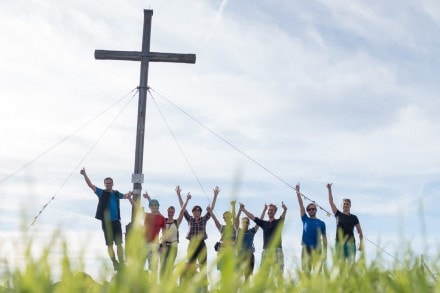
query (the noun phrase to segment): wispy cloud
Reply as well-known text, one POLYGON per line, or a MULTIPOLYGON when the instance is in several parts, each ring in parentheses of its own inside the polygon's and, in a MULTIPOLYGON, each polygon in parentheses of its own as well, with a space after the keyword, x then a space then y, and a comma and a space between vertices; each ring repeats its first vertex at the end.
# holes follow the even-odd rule
POLYGON ((214 33, 222 18, 223 13, 228 1, 230 0, 222 0, 215 16, 214 22, 212 27, 208 33, 202 44, 204 45, 208 43, 214 33))

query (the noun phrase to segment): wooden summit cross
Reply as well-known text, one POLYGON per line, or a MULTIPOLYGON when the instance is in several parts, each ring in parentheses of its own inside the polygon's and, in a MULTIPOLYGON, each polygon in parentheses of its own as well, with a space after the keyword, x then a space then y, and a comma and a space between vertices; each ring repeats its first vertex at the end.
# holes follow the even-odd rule
MULTIPOLYGON (((136 139, 135 160, 134 172, 132 176, 134 199, 139 202, 142 188, 143 178, 142 168, 143 164, 143 154, 144 144, 145 124, 146 104, 148 85, 148 72, 149 62, 163 62, 186 63, 194 64, 196 60, 196 54, 187 54, 165 53, 150 52, 150 46, 151 26, 153 10, 144 10, 143 38, 142 41, 142 51, 119 51, 95 50, 95 59, 116 60, 141 61, 138 110, 137 129, 136 139)), ((134 217, 135 211, 133 207, 132 212, 132 223, 134 223, 134 217)))

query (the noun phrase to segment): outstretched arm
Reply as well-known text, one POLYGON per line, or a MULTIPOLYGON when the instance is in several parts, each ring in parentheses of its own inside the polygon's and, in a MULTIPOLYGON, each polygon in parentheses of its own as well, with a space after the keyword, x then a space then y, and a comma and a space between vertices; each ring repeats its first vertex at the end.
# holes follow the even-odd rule
POLYGON ((218 230, 221 231, 221 225, 213 212, 212 208, 209 205, 207 208, 207 211, 211 216, 214 221, 215 224, 218 230))
MULTIPOLYGON (((132 196, 132 192, 130 192, 128 197, 127 198, 131 204, 134 208, 137 208, 137 205, 135 200, 134 200, 132 196)), ((125 195, 124 196, 125 198, 125 195)))
MULTIPOLYGON (((265 204, 260 216, 260 219, 263 220, 267 210, 268 206, 265 204)), ((255 232, 257 232, 259 228, 259 227, 256 223, 254 227, 255 228, 255 232)))
POLYGON ((178 217, 177 221, 178 225, 180 225, 183 219, 184 213, 186 209, 188 203, 191 198, 191 194, 189 193, 188 192, 187 198, 185 202, 181 208, 181 210, 178 217))
POLYGON ((284 203, 283 201, 282 204, 283 211, 280 217, 281 218, 285 219, 287 208, 287 207, 284 203))
POLYGON ((151 197, 149 196, 148 192, 145 192, 143 195, 144 198, 147 199, 148 203, 149 202, 151 201, 151 197))
POLYGON ((303 201, 301 195, 300 188, 300 184, 298 183, 295 188, 296 192, 299 205, 300 209, 300 213, 301 217, 305 214, 305 209, 303 203, 303 201))
POLYGON ((240 203, 240 210, 244 213, 245 213, 247 217, 248 217, 252 220, 255 221, 255 216, 253 214, 246 210, 245 205, 242 203, 240 203))
POLYGON ((87 175, 85 168, 84 167, 80 170, 80 174, 83 175, 84 178, 86 183, 93 191, 94 192, 96 192, 96 187, 91 181, 87 175))
POLYGON ((334 202, 332 192, 332 183, 327 183, 328 195, 329 203, 334 214, 336 214, 337 210, 337 208, 334 202))
POLYGON ((268 205, 266 204, 264 204, 264 207, 262 212, 260 216, 260 219, 263 220, 265 216, 266 212, 268 208, 268 205))
POLYGON ((181 189, 179 185, 177 185, 175 189, 176 192, 178 196, 180 206, 182 207, 183 205, 183 201, 181 195, 181 189))
POLYGON ((131 191, 130 191, 125 194, 123 196, 124 199, 128 199, 132 196, 133 192, 131 191))
POLYGON ((215 206, 217 199, 217 197, 220 191, 220 188, 217 186, 213 189, 214 193, 214 197, 211 205, 211 209, 213 210, 215 206))
POLYGON ((232 216, 232 220, 234 220, 236 216, 236 200, 232 200, 230 204, 231 204, 231 210, 232 216))
POLYGON ((242 211, 240 207, 239 210, 235 218, 234 219, 234 227, 237 229, 239 229, 240 218, 241 212, 242 211))

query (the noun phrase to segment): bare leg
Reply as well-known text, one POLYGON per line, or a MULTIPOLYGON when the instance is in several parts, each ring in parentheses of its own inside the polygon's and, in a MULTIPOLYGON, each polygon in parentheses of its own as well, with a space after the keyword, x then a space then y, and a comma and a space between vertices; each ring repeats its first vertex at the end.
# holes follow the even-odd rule
POLYGON ((117 251, 118 259, 120 264, 124 263, 124 250, 122 244, 118 244, 117 247, 117 251))
POLYGON ((119 264, 115 257, 114 248, 113 250, 113 245, 109 245, 107 246, 108 252, 108 253, 112 261, 115 272, 116 271, 119 269, 119 264))

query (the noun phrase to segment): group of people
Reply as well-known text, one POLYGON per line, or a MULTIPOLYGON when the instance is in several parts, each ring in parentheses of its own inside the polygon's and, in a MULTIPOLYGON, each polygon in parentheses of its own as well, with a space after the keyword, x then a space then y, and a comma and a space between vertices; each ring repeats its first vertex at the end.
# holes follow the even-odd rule
MULTIPOLYGON (((237 257, 238 268, 244 276, 245 281, 248 281, 254 269, 255 259, 254 237, 260 227, 263 232, 263 249, 261 257, 261 266, 269 270, 274 276, 282 278, 284 267, 284 255, 282 245, 282 232, 288 207, 282 202, 281 206, 283 210, 280 216, 276 219, 277 206, 273 204, 265 204, 260 217, 255 217, 241 202, 236 214, 236 201, 231 201, 231 211, 224 211, 223 216, 225 224, 221 225, 214 212, 214 209, 220 189, 216 186, 213 190, 214 196, 212 202, 206 209, 206 213, 202 216, 202 208, 198 205, 193 206, 191 215, 187 210, 188 202, 192 199, 191 194, 187 192, 186 201, 182 198, 180 185, 175 188, 181 209, 177 219, 174 219, 176 209, 172 206, 168 207, 166 218, 160 213, 158 199, 152 199, 146 192, 143 196, 148 200, 150 211, 144 213, 145 260, 150 271, 157 271, 160 258, 162 274, 166 273, 168 268, 172 268, 176 259, 179 239, 179 227, 184 217, 188 224, 188 231, 186 238, 189 242, 187 250, 187 265, 186 274, 198 270, 202 272, 206 269, 208 249, 205 242, 208 236, 206 232, 207 222, 212 218, 221 235, 220 241, 216 245, 216 249, 219 256, 217 266, 221 272, 228 264, 223 261, 228 259, 221 256, 226 253, 234 253, 237 257), (268 220, 263 220, 267 212, 268 220), (256 224, 251 227, 251 220, 256 224)), ((121 193, 113 189, 113 180, 109 177, 104 179, 105 190, 95 186, 91 181, 83 168, 80 172, 84 177, 86 183, 98 197, 98 202, 96 218, 100 220, 109 254, 115 270, 121 269, 124 265, 124 254, 119 203, 120 199, 129 199, 132 204, 136 206, 132 192, 121 193), (117 253, 114 252, 113 244, 116 244, 117 253)), ((313 202, 304 207, 300 186, 298 183, 295 188, 299 206, 300 215, 303 225, 301 258, 303 271, 308 272, 320 269, 320 265, 325 262, 327 249, 326 223, 317 218, 318 205, 313 202)), ((351 200, 344 197, 341 212, 335 205, 332 192, 332 183, 327 183, 329 203, 337 222, 336 251, 344 260, 353 261, 356 253, 355 227, 359 236, 359 250, 363 249, 363 234, 358 218, 350 212, 351 206, 351 200)), ((207 286, 206 272, 203 276, 207 286)))
MULTIPOLYGON (((301 261, 302 259, 302 269, 306 272, 310 272, 312 269, 319 270, 323 262, 325 262, 327 254, 327 247, 326 224, 321 220, 317 218, 317 212, 318 206, 313 201, 304 207, 299 183, 295 188, 300 209, 300 214, 303 225, 302 244, 301 261), (313 268, 314 264, 318 267, 313 268)), ((342 208, 342 212, 337 208, 334 202, 332 192, 332 183, 327 183, 328 195, 328 200, 337 223, 336 244, 336 254, 342 259, 349 261, 353 261, 356 254, 356 242, 354 234, 354 227, 357 231, 359 236, 359 244, 358 249, 362 251, 363 245, 363 235, 359 220, 356 215, 351 214, 351 200, 347 198, 343 198, 342 208)))

